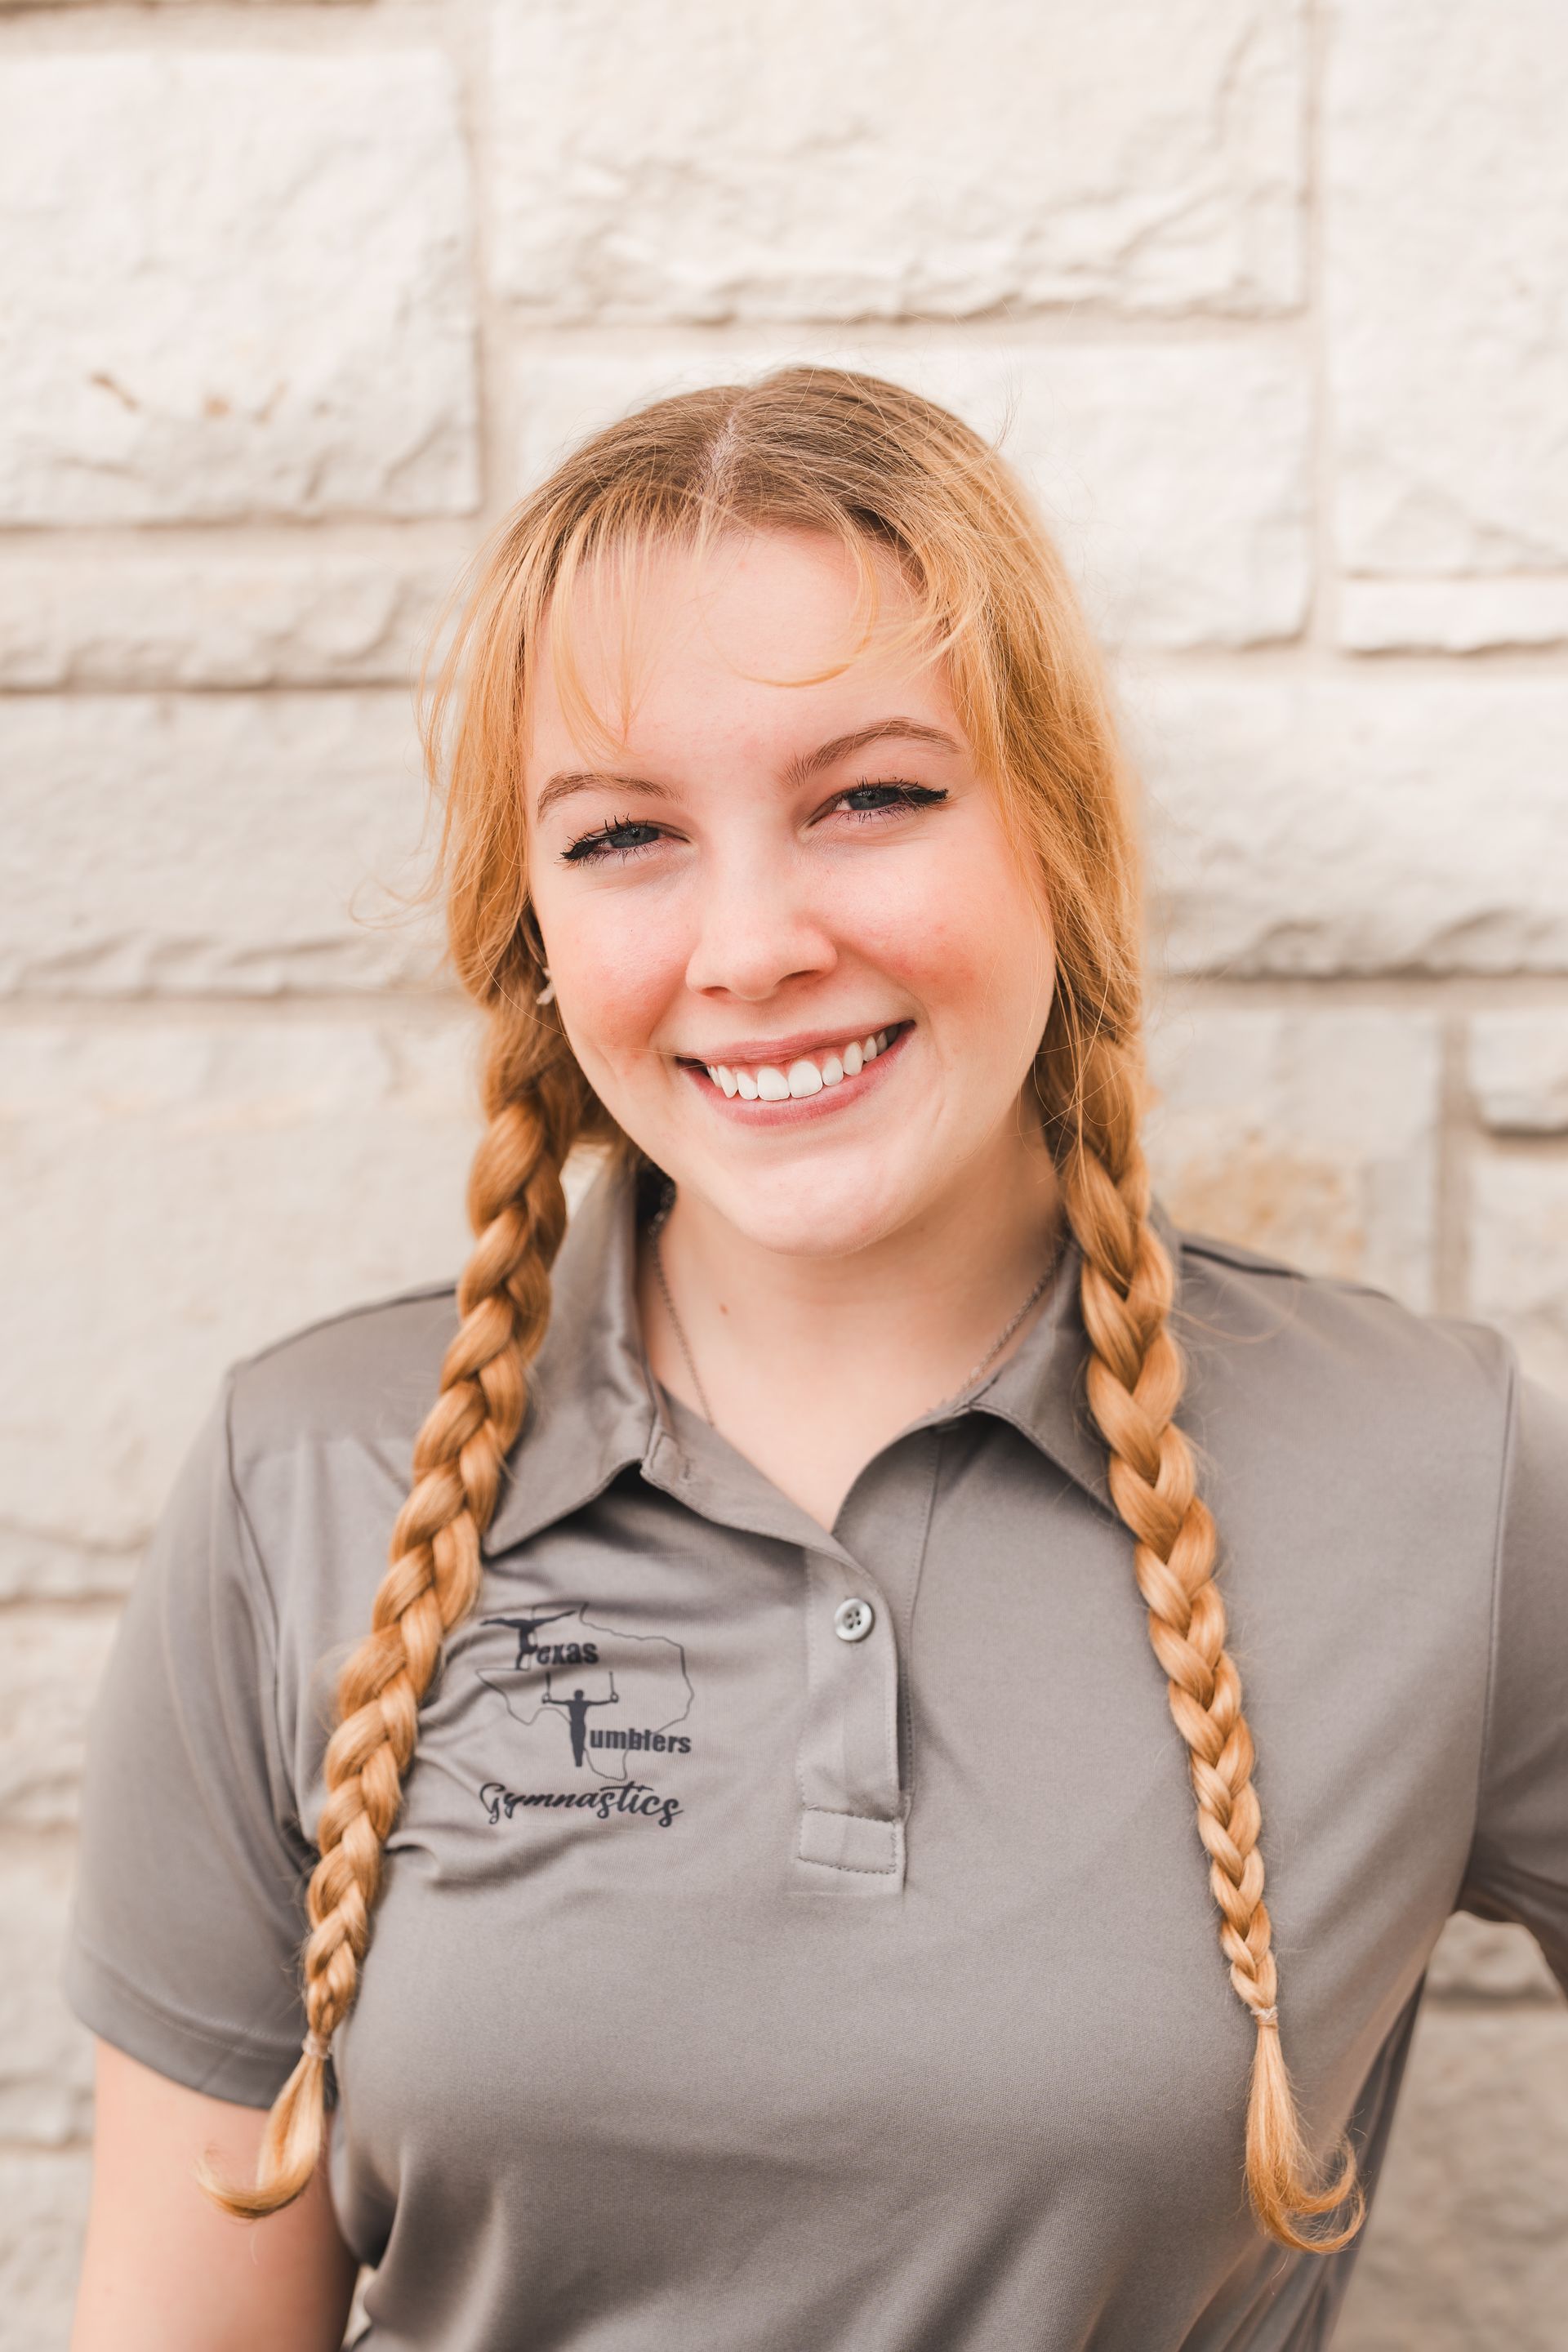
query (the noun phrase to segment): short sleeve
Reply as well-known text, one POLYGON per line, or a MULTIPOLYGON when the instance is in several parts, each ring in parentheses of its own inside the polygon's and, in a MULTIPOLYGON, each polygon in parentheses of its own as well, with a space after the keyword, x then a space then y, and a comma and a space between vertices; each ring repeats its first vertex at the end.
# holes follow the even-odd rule
POLYGON ((251 2105, 268 2105, 297 2059, 304 2021, 298 1991, 298 1951, 306 1928, 304 1893, 312 1857, 298 1824, 277 1723, 277 1652, 270 1597, 232 1475, 228 1414, 232 1374, 189 1449, 133 1586, 90 1726, 78 1882, 64 1974, 65 1994, 79 2018, 100 2037, 156 2071, 211 2095, 251 2105))
POLYGON ((1555 1975, 1568 1991, 1568 1404, 1515 1372, 1500 1500, 1490 1680, 1475 1837, 1458 1906, 1482 1918, 1521 1924, 1533 1933, 1555 1975))

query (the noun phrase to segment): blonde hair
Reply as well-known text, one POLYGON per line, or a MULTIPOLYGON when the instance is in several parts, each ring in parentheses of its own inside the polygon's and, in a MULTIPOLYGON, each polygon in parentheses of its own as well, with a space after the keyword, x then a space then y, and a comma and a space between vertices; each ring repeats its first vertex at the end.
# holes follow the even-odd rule
MULTIPOLYGON (((784 529, 833 534, 853 559, 875 613, 877 555, 891 558, 915 594, 920 641, 946 656, 955 708, 981 771, 994 782, 1016 842, 1049 878, 1058 979, 1034 1080, 1081 1268, 1089 1408, 1109 1451, 1110 1494, 1132 1538, 1133 1569, 1187 1762, 1231 1985, 1257 2025, 1246 2124, 1245 2183, 1260 2229, 1289 2246, 1331 2251, 1352 2237, 1364 2212, 1352 2150, 1342 2139, 1327 2179, 1312 2172, 1281 2049, 1252 1745, 1215 1572, 1217 1539, 1176 1414, 1184 1367, 1169 1326, 1173 1271, 1150 1220, 1150 1183, 1139 1134, 1143 1099, 1140 880, 1129 786, 1100 663, 1060 561, 1009 466, 960 419, 897 383, 839 369, 800 366, 657 402, 586 440, 514 512, 484 558, 427 709, 426 746, 445 805, 440 859, 453 963, 489 1024, 483 1088, 486 1126, 467 1200, 477 1244, 458 1286, 458 1315, 367 1633, 341 1673, 303 1955, 306 2050, 270 2113, 253 2189, 211 2188, 231 2212, 259 2216, 298 2197, 316 2165, 324 2130, 326 2049, 354 2000, 390 1833, 445 1634, 475 1606, 485 1531, 549 1315, 550 1269, 565 1226, 561 1168, 574 1143, 592 1137, 631 1150, 575 1065, 555 1012, 535 1006, 542 975, 527 896, 522 751, 524 698, 543 621, 583 582, 627 581, 637 562, 661 546, 703 547, 724 530, 784 529)), ((559 629, 552 631, 553 672, 579 715, 586 709, 559 629)))

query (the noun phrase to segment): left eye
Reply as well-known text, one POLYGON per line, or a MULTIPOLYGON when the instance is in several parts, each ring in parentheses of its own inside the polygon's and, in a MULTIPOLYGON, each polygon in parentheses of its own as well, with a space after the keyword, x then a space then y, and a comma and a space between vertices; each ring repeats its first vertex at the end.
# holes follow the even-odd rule
POLYGON ((942 791, 899 781, 861 782, 839 796, 833 805, 860 819, 870 818, 937 803, 947 797, 942 791))

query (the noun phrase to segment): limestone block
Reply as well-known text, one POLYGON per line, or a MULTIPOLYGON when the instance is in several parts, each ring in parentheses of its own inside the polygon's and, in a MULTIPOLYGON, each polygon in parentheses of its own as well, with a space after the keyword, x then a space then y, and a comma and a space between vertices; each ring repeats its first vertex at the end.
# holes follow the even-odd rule
POLYGON ((1516 1342, 1526 1368, 1550 1385, 1568 1395, 1568 1152, 1497 1150, 1479 1153, 1470 1171, 1470 1290, 1473 1313, 1503 1328, 1516 1342))
POLYGON ((11 1239, 11 1326, 26 1341, 0 1354, 0 1520, 17 1529, 15 1574, 26 1570, 29 1542, 45 1558, 132 1548, 144 1536, 226 1363, 315 1318, 458 1272, 469 1244, 462 1202, 477 1128, 467 1022, 229 1021, 209 1014, 174 1024, 44 1023, 0 1031, 0 1226, 11 1239))
POLYGON ((0 1821, 35 1828, 56 1826, 74 1819, 88 1715, 113 1635, 114 1611, 101 1608, 21 1608, 7 1611, 0 1650, 0 1821))
MULTIPOLYGON (((100 5, 99 0, 0 0, 0 14, 56 12, 100 5)), ((281 5, 354 8, 370 5, 372 0, 238 0, 238 5, 262 9, 281 5)), ((142 0, 142 5, 173 8, 206 5, 208 0, 142 0)))
POLYGON ((1371 653, 1425 649, 1460 654, 1492 648, 1550 646, 1568 643, 1568 574, 1417 580, 1345 577, 1338 586, 1338 636, 1346 649, 1371 653))
POLYGON ((1568 859, 1562 855, 1568 799, 1562 749, 1568 737, 1568 680, 1550 675, 1363 671, 1336 675, 1304 669, 1142 677, 1128 689, 1131 734, 1147 780, 1157 902, 1154 944, 1176 970, 1217 970, 1235 975, 1568 970, 1568 859))
POLYGON ((1327 163, 1326 280, 1337 433, 1340 548, 1351 571, 1427 576, 1568 570, 1568 331, 1562 303, 1568 257, 1568 19, 1556 0, 1501 0, 1488 7, 1455 7, 1447 0, 1389 0, 1361 5, 1334 5, 1324 118, 1327 163))
POLYGON ((41 553, 31 541, 0 554, 0 688, 26 689, 302 687, 411 682, 459 562, 408 552, 395 542, 375 552, 158 551, 92 555, 41 553))
POLYGON ((1333 2347, 1342 2352, 1563 2352, 1563 2314, 1568 2310, 1568 2007, 1482 2013, 1428 2004, 1423 2011, 1394 2126, 1392 2145, 1333 2347))
POLYGON ((131 1589, 140 1549, 127 1544, 72 1542, 37 1528, 0 1524, 0 1601, 11 1601, 23 1594, 57 1601, 120 1597, 131 1589))
POLYGON ((1427 1978, 1428 1992, 1436 1999, 1559 2001, 1563 1996, 1534 1938, 1522 1927, 1483 1921, 1458 1912, 1447 1924, 1433 1956, 1427 1978))
POLYGON ((1321 1013, 1217 1009, 1173 1003, 1151 1033, 1151 1071, 1163 1097, 1148 1122, 1149 1147, 1159 1196, 1180 1225, 1241 1242, 1313 1272, 1375 1283, 1420 1310, 1431 1305, 1440 1045, 1436 1023, 1426 1015, 1373 1009, 1321 1013))
POLYGON ((1568 1013, 1555 1008, 1532 1008, 1477 1014, 1470 1025, 1469 1076, 1476 1105, 1486 1125, 1494 1131, 1530 1134, 1568 1134, 1568 1013))
POLYGON ((494 264, 500 289, 537 313, 568 320, 958 317, 1088 302, 1134 311, 1279 310, 1300 298, 1301 9, 1293 0, 1104 0, 1096 9, 1041 9, 1024 0, 959 11, 930 0, 893 12, 867 0, 807 0, 789 13, 666 0, 628 11, 612 0, 493 0, 489 77, 494 264))
POLYGON ((67 1840, 12 1837, 0 1843, 0 1978, 7 1990, 0 2010, 0 2138, 58 2146, 89 2135, 91 2126, 91 2038, 68 2010, 58 1988, 73 1873, 73 1850, 67 1840))
POLYGON ((452 74, 444 53, 430 47, 325 53, 126 47, 11 56, 0 70, 0 404, 8 424, 0 449, 0 520, 12 523, 173 520, 361 510, 396 515, 469 510, 477 501, 476 404, 465 166, 452 74))
POLYGON ((13 848, 0 880, 0 989, 98 997, 153 992, 263 995, 427 981, 437 960, 434 921, 396 903, 418 880, 424 790, 410 700, 405 693, 363 689, 332 694, 25 697, 0 699, 0 806, 13 848))
POLYGON ((85 2151, 0 2151, 0 2210, 7 2217, 0 2234, 0 2352, 33 2352, 65 2345, 70 2324, 90 2181, 90 2162, 85 2151))
POLYGON ((1095 625, 1111 639, 1166 648, 1262 643, 1299 633, 1310 593, 1310 388, 1293 349, 1274 340, 1152 344, 965 344, 906 335, 895 346, 847 333, 788 336, 756 332, 721 352, 673 337, 637 355, 567 353, 524 346, 514 368, 515 472, 520 487, 531 487, 569 447, 594 430, 657 397, 800 362, 850 367, 893 378, 952 408, 1003 448, 1029 483, 1076 575, 1095 625))

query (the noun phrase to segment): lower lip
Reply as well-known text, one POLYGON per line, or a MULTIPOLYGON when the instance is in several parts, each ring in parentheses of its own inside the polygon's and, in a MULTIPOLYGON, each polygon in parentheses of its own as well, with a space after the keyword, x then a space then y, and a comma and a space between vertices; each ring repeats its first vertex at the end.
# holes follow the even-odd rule
POLYGON ((693 1065, 680 1066, 714 1111, 753 1129, 789 1127, 830 1116, 851 1104, 866 1100, 898 1058, 912 1033, 913 1024, 907 1024, 899 1029, 886 1047, 853 1076, 847 1075, 835 1086, 825 1085, 816 1094, 779 1102, 749 1101, 738 1095, 730 1097, 708 1076, 705 1068, 693 1065))

